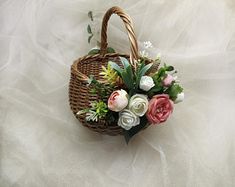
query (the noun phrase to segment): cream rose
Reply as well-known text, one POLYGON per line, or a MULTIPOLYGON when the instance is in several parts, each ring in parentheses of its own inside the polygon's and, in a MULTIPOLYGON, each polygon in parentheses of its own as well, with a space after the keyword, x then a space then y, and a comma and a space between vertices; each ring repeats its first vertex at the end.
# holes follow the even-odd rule
POLYGON ((130 99, 128 107, 130 111, 134 113, 135 115, 140 116, 140 117, 144 115, 148 109, 148 100, 146 95, 140 94, 137 94, 133 95, 130 99))
POLYGON ((134 113, 127 109, 125 109, 120 112, 119 113, 118 125, 125 129, 125 130, 129 130, 130 129, 134 126, 139 125, 140 121, 140 118, 134 114, 134 113))
POLYGON ((145 91, 149 91, 151 88, 155 86, 154 82, 152 78, 153 77, 147 76, 142 76, 140 80, 140 86, 139 84, 140 89, 144 90, 145 91))

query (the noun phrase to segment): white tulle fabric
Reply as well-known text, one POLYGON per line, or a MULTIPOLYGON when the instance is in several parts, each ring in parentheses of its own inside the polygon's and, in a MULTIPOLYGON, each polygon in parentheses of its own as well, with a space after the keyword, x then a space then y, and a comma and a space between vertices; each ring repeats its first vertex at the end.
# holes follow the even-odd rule
MULTIPOLYGON (((0 138, 0 186, 21 186, 25 187, 42 186, 153 186, 178 187, 189 186, 205 187, 224 186, 229 187, 235 185, 235 121, 235 4, 233 0, 138 0, 118 1, 110 0, 51 0, 32 0, 28 1, 2 0, 0 4, 0 138), (70 111, 68 100, 68 84, 70 76, 70 66, 75 59, 83 55, 97 44, 93 38, 92 44, 88 44, 86 27, 89 22, 87 15, 88 11, 92 10, 96 21, 93 25, 97 33, 95 39, 99 40, 99 33, 102 17, 106 10, 116 4, 127 11, 133 19, 140 48, 144 41, 151 41, 153 45, 151 55, 161 52, 163 61, 173 65, 179 70, 178 75, 185 89, 186 98, 184 102, 177 105, 171 118, 163 125, 153 126, 136 136, 127 147, 122 137, 112 137, 96 134, 81 126, 70 111)), ((109 23, 108 34, 109 44, 119 52, 129 52, 129 47, 126 32, 122 23, 117 16, 113 16, 109 23)))

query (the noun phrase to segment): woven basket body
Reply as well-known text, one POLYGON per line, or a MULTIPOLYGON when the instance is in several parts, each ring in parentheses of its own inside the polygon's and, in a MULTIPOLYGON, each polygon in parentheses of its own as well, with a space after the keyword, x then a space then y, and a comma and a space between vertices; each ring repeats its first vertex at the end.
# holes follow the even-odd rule
POLYGON ((100 120, 97 122, 87 122, 85 119, 85 115, 76 115, 78 111, 89 107, 91 101, 98 100, 98 96, 95 96, 89 92, 89 88, 87 85, 88 76, 93 75, 98 80, 102 80, 102 77, 98 74, 101 72, 102 66, 107 66, 108 61, 112 61, 120 64, 119 56, 124 57, 128 59, 133 62, 139 58, 138 51, 138 47, 136 37, 133 28, 132 22, 129 16, 123 12, 123 10, 118 7, 113 7, 108 10, 104 16, 102 24, 101 37, 101 47, 100 54, 93 55, 89 55, 82 57, 75 61, 71 67, 71 77, 69 87, 69 99, 71 108, 73 112, 76 117, 81 123, 83 125, 96 132, 109 135, 119 135, 123 134, 123 129, 115 123, 109 124, 104 120, 100 120), (130 47, 131 51, 130 55, 126 55, 115 53, 107 53, 107 26, 109 18, 113 14, 118 14, 123 21, 128 34, 129 42, 130 40, 130 47))

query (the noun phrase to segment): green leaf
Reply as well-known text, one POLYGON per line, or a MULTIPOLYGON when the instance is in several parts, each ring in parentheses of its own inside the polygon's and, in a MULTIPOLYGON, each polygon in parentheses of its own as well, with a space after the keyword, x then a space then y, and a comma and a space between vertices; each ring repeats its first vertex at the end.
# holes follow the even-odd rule
POLYGON ((158 72, 158 74, 159 78, 163 77, 167 74, 166 73, 164 68, 160 68, 158 72))
POLYGON ((138 88, 140 82, 141 76, 140 77, 140 72, 143 68, 145 65, 144 63, 139 63, 137 67, 136 74, 136 88, 138 88))
POLYGON ((121 67, 114 62, 110 61, 107 63, 109 63, 112 68, 112 69, 116 70, 119 75, 121 75, 124 70, 121 68, 119 68, 121 67))
POLYGON ((125 70, 127 73, 129 79, 133 82, 133 74, 132 67, 130 66, 128 66, 125 70))
POLYGON ((140 77, 141 77, 152 67, 153 63, 151 63, 143 67, 140 71, 140 77))
POLYGON ((169 94, 170 98, 174 101, 177 97, 177 95, 183 91, 183 88, 178 84, 174 84, 166 90, 165 93, 169 94))
POLYGON ((138 62, 136 73, 140 73, 140 72, 145 66, 146 65, 142 62, 140 62, 139 64, 138 62))
POLYGON ((109 47, 107 49, 107 53, 115 53, 115 50, 113 48, 109 47))
POLYGON ((142 130, 146 127, 148 126, 148 121, 146 117, 144 116, 145 117, 141 117, 140 120, 140 124, 131 128, 130 130, 124 130, 124 137, 127 144, 128 144, 131 138, 136 134, 142 130))
POLYGON ((87 27, 87 32, 90 34, 92 34, 91 26, 89 24, 87 27))
POLYGON ((92 20, 90 21, 93 21, 93 15, 92 11, 89 11, 88 13, 88 17, 92 20))
POLYGON ((154 81, 155 84, 159 82, 160 80, 161 82, 161 78, 162 80, 165 75, 166 75, 166 71, 164 67, 161 67, 152 77, 154 81))
POLYGON ((89 51, 88 55, 94 55, 99 53, 101 51, 98 49, 91 49, 93 50, 89 51))
POLYGON ((89 36, 88 39, 88 43, 90 43, 93 36, 93 34, 89 36))
POLYGON ((162 94, 164 90, 164 85, 163 87, 162 81, 156 81, 155 84, 155 86, 148 91, 147 94, 150 98, 155 95, 158 94, 162 94))
POLYGON ((145 64, 143 62, 139 64, 137 72, 138 71, 139 72, 144 68, 145 64))
POLYGON ((128 66, 130 66, 130 65, 129 61, 125 58, 124 57, 120 57, 120 59, 124 67, 125 70, 128 66))
POLYGON ((131 79, 129 74, 125 71, 124 70, 121 74, 122 80, 123 78, 124 83, 130 91, 131 90, 132 90, 134 86, 133 83, 133 79, 131 79))
POLYGON ((121 76, 125 84, 128 88, 130 90, 132 90, 133 89, 135 85, 134 84, 134 79, 133 81, 134 76, 133 73, 132 68, 129 62, 126 58, 120 57, 122 63, 124 67, 124 71, 121 74, 121 76))
POLYGON ((154 87, 148 91, 148 94, 156 93, 162 90, 164 88, 161 86, 156 86, 154 87))
POLYGON ((174 67, 172 66, 167 66, 166 69, 166 71, 173 71, 174 69, 174 67))

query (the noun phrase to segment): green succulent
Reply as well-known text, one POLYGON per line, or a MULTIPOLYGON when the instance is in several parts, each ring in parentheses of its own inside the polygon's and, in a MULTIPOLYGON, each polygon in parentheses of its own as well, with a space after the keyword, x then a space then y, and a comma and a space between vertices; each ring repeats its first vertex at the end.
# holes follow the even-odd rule
POLYGON ((116 83, 118 76, 117 72, 111 67, 110 63, 108 63, 107 68, 104 66, 102 66, 102 70, 100 74, 101 75, 102 75, 104 79, 108 81, 109 83, 114 84, 116 83))

